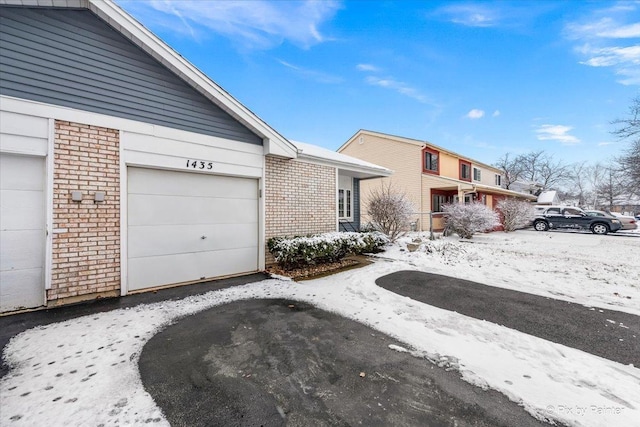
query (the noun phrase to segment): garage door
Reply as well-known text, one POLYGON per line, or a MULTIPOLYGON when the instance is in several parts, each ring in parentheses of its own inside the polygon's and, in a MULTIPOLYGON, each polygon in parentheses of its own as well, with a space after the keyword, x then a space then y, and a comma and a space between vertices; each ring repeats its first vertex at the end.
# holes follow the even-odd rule
POLYGON ((256 179, 250 179, 137 168, 128 168, 128 290, 135 290, 176 283, 202 280, 215 277, 256 271, 258 267, 258 183, 256 179))
POLYGON ((44 284, 45 208, 44 186, 45 182, 45 158, 24 156, 0 153, 0 312, 40 306, 44 304, 45 297, 44 284))

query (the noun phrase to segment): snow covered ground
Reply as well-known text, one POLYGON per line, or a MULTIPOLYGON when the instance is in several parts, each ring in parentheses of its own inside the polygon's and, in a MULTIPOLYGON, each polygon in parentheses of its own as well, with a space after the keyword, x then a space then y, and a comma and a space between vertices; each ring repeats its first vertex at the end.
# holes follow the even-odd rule
POLYGON ((107 426, 135 424, 167 425, 166 420, 142 386, 137 368, 138 357, 146 341, 164 327, 182 317, 230 301, 255 298, 289 298, 305 301, 371 326, 406 343, 403 347, 392 346, 386 351, 409 351, 417 357, 426 357, 439 365, 457 368, 464 379, 479 386, 499 390, 539 419, 556 420, 575 426, 637 426, 640 419, 640 369, 614 362, 497 325, 420 303, 377 287, 375 278, 397 271, 411 269, 454 276, 502 287, 568 300, 599 308, 614 309, 640 315, 640 237, 597 236, 589 234, 552 232, 540 233, 525 230, 510 234, 498 233, 479 235, 468 243, 451 238, 426 243, 418 251, 411 253, 403 249, 416 235, 406 237, 370 266, 302 283, 273 279, 183 299, 102 313, 28 330, 14 338, 5 349, 4 357, 13 370, 0 381, 0 426, 64 425, 100 425, 107 426))

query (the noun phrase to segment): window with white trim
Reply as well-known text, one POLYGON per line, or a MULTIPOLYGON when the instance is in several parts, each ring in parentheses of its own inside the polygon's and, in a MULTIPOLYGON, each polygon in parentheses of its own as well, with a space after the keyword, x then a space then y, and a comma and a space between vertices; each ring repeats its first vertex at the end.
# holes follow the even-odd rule
POLYGON ((497 186, 501 186, 502 184, 502 176, 498 174, 496 174, 495 177, 495 185, 497 186))
POLYGON ((351 177, 346 177, 342 176, 344 177, 339 177, 338 190, 338 215, 339 219, 353 221, 353 181, 351 177))
POLYGON ((474 167, 473 170, 473 177, 474 181, 480 181, 481 179, 481 170, 477 168, 474 167))

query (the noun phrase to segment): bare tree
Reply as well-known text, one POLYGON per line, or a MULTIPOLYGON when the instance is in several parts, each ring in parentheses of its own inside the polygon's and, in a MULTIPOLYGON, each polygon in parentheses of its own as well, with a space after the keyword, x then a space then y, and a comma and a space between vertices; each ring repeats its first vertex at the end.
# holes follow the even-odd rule
POLYGON ((521 178, 523 172, 519 161, 518 160, 518 156, 512 157, 510 153, 505 153, 498 161, 492 165, 501 170, 504 177, 503 185, 505 189, 509 189, 512 184, 516 181, 521 178))
POLYGON ((599 205, 600 196, 599 189, 601 186, 604 179, 607 167, 600 163, 595 163, 587 168, 586 175, 589 183, 592 190, 591 197, 589 201, 593 208, 596 209, 599 205))
POLYGON ((391 183, 385 184, 383 182, 379 188, 375 188, 370 192, 369 201, 367 212, 373 223, 374 227, 389 237, 390 241, 395 241, 399 237, 407 230, 412 213, 414 209, 411 203, 408 199, 405 193, 399 191, 392 187, 391 183))
POLYGON ((572 194, 578 198, 578 205, 583 207, 586 203, 586 199, 589 188, 589 167, 587 163, 583 161, 567 166, 567 178, 566 183, 572 188, 566 189, 568 194, 572 194))
POLYGON ((623 139, 636 139, 640 138, 640 95, 631 100, 631 105, 629 109, 630 117, 623 119, 616 119, 611 123, 618 126, 616 130, 612 132, 616 137, 623 139))
POLYGON ((625 190, 630 195, 640 195, 640 99, 640 95, 633 99, 629 109, 630 114, 627 118, 615 120, 611 123, 619 127, 612 133, 620 139, 630 141, 630 146, 625 150, 624 154, 616 159, 623 179, 622 179, 625 190))
POLYGON ((556 160, 550 155, 544 151, 540 150, 521 155, 517 159, 523 172, 522 177, 528 181, 535 182, 542 184, 544 189, 548 189, 557 187, 567 180, 568 174, 567 166, 560 160, 556 160))
POLYGON ((604 171, 601 181, 597 188, 597 191, 599 195, 599 205, 608 209, 611 209, 614 205, 615 199, 625 193, 625 189, 623 183, 623 177, 619 169, 615 169, 614 167, 607 167, 604 171))

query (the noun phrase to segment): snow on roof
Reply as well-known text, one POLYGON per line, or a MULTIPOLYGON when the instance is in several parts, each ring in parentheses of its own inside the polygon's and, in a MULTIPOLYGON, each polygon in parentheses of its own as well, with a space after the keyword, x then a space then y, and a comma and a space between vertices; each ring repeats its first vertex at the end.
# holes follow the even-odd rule
POLYGON ((313 160, 319 160, 333 165, 341 169, 365 171, 377 174, 381 176, 388 176, 392 174, 391 170, 375 164, 337 152, 325 148, 310 144, 297 141, 290 140, 291 143, 298 148, 298 156, 301 158, 307 158, 313 160))
POLYGON ((537 203, 542 204, 552 204, 557 198, 557 192, 552 190, 548 191, 545 191, 540 194, 537 199, 537 203))

